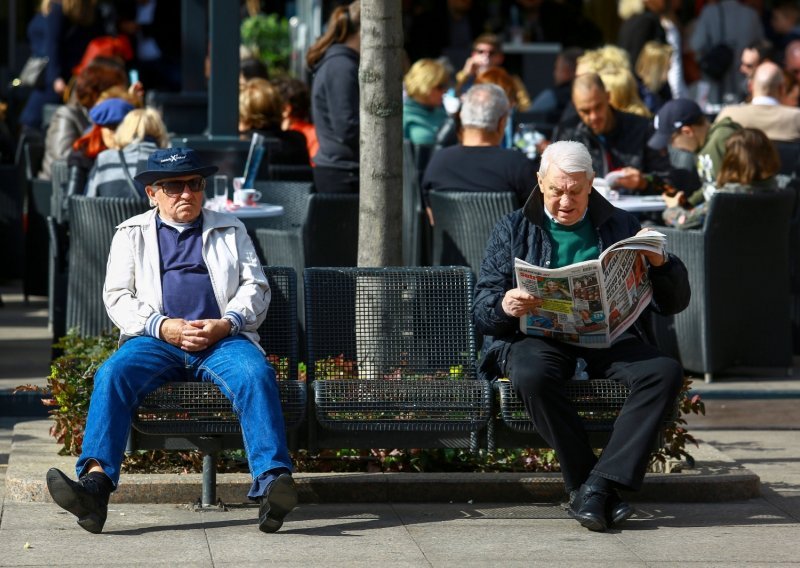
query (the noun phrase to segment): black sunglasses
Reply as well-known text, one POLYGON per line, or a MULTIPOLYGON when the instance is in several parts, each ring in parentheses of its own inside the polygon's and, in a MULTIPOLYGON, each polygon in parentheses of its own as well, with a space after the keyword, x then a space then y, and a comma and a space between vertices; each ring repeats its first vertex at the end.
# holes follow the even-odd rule
POLYGON ((185 187, 187 187, 194 193, 202 191, 205 189, 206 181, 204 178, 194 178, 187 180, 179 180, 159 182, 152 185, 155 187, 160 187, 165 194, 171 197, 180 196, 183 192, 185 187))

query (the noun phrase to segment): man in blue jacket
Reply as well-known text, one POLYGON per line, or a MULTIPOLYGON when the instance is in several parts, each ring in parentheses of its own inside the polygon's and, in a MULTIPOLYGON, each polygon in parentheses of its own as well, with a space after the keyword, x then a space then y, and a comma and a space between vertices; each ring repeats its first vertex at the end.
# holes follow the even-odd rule
MULTIPOLYGON (((569 140, 551 144, 543 154, 538 175, 538 184, 523 208, 507 215, 493 229, 481 267, 472 316, 478 332, 494 338, 486 349, 481 370, 495 376, 508 376, 526 407, 537 431, 556 452, 570 499, 569 513, 589 530, 602 531, 629 518, 634 510, 619 498, 618 489, 638 490, 642 484, 652 443, 665 414, 674 403, 682 385, 683 371, 679 363, 647 343, 636 324, 606 348, 590 348, 568 344, 554 339, 523 335, 518 320, 542 303, 514 283, 514 257, 545 268, 557 268, 598 257, 603 248, 637 233, 641 227, 633 215, 616 208, 591 188, 594 177, 591 155, 583 144, 569 140), (578 357, 584 359, 591 376, 608 378, 624 383, 631 391, 616 421, 611 437, 601 456, 596 458, 577 412, 565 394, 564 383, 573 376, 578 357)), ((675 255, 642 252, 649 264, 648 274, 653 288, 652 307, 662 314, 675 314, 688 306, 690 291, 686 268, 675 255)))

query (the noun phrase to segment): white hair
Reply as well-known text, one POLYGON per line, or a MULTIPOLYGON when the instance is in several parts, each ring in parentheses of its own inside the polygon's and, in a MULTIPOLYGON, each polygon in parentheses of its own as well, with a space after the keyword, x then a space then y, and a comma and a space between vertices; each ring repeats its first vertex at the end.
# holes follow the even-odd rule
POLYGON ((492 131, 497 129, 501 119, 509 112, 510 105, 504 90, 495 84, 486 83, 473 86, 463 95, 460 115, 460 119, 463 126, 492 131))
POLYGON ((576 141, 560 141, 551 144, 545 149, 542 155, 540 163, 539 172, 542 176, 546 175, 549 166, 553 165, 563 172, 568 174, 584 172, 588 178, 594 175, 591 156, 584 144, 576 141))

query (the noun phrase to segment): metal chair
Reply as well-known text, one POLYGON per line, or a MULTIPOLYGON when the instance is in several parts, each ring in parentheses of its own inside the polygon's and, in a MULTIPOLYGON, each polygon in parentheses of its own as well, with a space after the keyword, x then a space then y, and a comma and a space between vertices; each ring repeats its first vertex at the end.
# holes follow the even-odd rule
POLYGON ((82 336, 98 335, 102 332, 111 330, 113 325, 106 313, 102 297, 102 291, 105 278, 107 261, 112 241, 117 225, 128 218, 148 210, 148 201, 125 198, 70 196, 69 201, 70 235, 68 262, 66 325, 67 329, 77 328, 82 336))
POLYGON ((477 352, 470 316, 474 276, 464 267, 414 268, 307 268, 305 274, 306 334, 308 350, 308 376, 314 395, 309 421, 309 449, 337 447, 466 447, 477 450, 479 434, 490 418, 491 385, 477 377, 476 362, 477 352))
MULTIPOLYGON (((197 449, 203 451, 203 494, 201 500, 203 505, 215 504, 216 453, 223 449, 237 449, 243 447, 240 424, 229 400, 213 383, 197 382, 171 382, 163 385, 145 397, 140 407, 134 412, 128 449, 197 449)), ((272 296, 266 318, 259 329, 260 343, 276 372, 286 428, 291 432, 303 424, 306 414, 306 385, 298 380, 297 278, 293 269, 286 267, 263 267, 270 285, 272 296)))
POLYGON ((433 266, 461 265, 470 267, 474 274, 478 274, 485 251, 487 241, 495 225, 500 218, 518 207, 516 195, 510 192, 479 192, 438 190, 429 192, 428 200, 434 216, 433 239, 433 266))
POLYGON ((263 228, 278 229, 288 229, 302 226, 307 216, 309 204, 309 197, 313 191, 313 186, 312 182, 296 181, 256 181, 255 186, 257 190, 261 192, 260 202, 283 206, 284 210, 283 215, 262 220, 263 228))
POLYGON ((689 370, 704 373, 706 382, 711 382, 713 374, 734 366, 791 368, 792 356, 790 311, 789 226, 795 197, 791 191, 754 194, 716 193, 710 201, 704 228, 698 231, 658 228, 668 237, 668 249, 679 257, 687 266, 693 296, 688 308, 674 318, 675 339, 683 367, 689 370))

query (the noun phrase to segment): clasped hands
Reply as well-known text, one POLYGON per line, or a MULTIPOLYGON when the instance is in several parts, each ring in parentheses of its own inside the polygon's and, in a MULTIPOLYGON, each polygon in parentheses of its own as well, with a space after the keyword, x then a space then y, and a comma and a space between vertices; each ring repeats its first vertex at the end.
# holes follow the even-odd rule
POLYGON ((181 318, 169 318, 162 323, 160 330, 161 339, 188 352, 196 352, 208 348, 229 335, 231 327, 230 321, 223 319, 185 320, 181 318))

